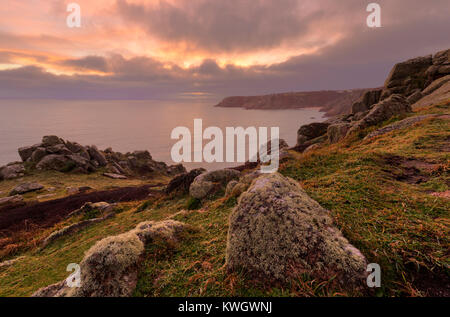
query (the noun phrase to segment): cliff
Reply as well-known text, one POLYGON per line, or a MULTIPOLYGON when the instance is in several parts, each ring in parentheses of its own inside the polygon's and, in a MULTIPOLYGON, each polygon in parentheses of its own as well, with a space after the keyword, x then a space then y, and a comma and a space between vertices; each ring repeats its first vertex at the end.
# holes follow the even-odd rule
POLYGON ((340 90, 336 91, 332 90, 320 91, 298 92, 283 93, 257 96, 238 96, 228 97, 222 100, 216 107, 238 107, 248 109, 296 109, 314 107, 318 107, 329 116, 349 113, 351 110, 351 105, 361 97, 368 89, 354 89, 352 90, 340 90))

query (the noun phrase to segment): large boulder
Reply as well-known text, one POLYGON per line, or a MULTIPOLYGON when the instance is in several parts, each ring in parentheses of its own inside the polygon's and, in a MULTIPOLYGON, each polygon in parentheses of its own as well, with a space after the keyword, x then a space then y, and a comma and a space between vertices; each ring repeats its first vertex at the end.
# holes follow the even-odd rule
POLYGON ((206 197, 211 194, 214 190, 219 188, 224 187, 232 180, 238 180, 241 174, 239 171, 231 169, 223 169, 209 172, 202 174, 196 177, 190 186, 189 191, 191 196, 198 199, 202 199, 206 197))
POLYGON ((288 283, 291 278, 295 278, 302 273, 307 273, 319 280, 328 280, 334 277, 342 286, 353 290, 362 286, 366 278, 366 260, 359 250, 350 244, 333 224, 329 212, 308 196, 298 183, 277 173, 272 174, 265 174, 257 178, 246 192, 242 194, 237 205, 230 216, 226 255, 226 266, 229 271, 245 271, 249 276, 263 281, 288 283))
POLYGON ((91 159, 96 162, 97 162, 99 166, 106 166, 108 162, 107 161, 104 155, 98 149, 95 145, 88 147, 87 150, 91 159))
POLYGON ((299 145, 303 144, 308 141, 314 139, 323 135, 327 132, 327 129, 329 125, 329 123, 325 122, 321 123, 313 123, 305 125, 304 125, 298 130, 297 135, 297 145, 299 145))
POLYGON ((400 63, 399 63, 394 66, 385 82, 384 88, 382 93, 381 100, 386 98, 393 94, 401 94, 408 96, 418 89, 422 91, 425 87, 427 82, 427 77, 426 73, 429 67, 432 66, 432 55, 416 58, 400 63))
POLYGON ((44 186, 38 183, 32 182, 27 182, 29 183, 24 183, 17 186, 12 189, 9 195, 10 196, 21 195, 30 192, 32 192, 40 190, 44 188, 44 186))
POLYGON ((198 168, 200 169, 194 169, 189 172, 181 174, 173 178, 172 179, 167 186, 165 190, 166 193, 179 192, 177 193, 185 194, 189 192, 189 190, 190 186, 196 177, 206 172, 206 170, 202 168, 198 168))
POLYGON ((8 164, 7 166, 0 167, 0 180, 5 179, 3 180, 8 180, 18 178, 24 176, 25 168, 23 164, 19 162, 15 162, 15 163, 8 164))

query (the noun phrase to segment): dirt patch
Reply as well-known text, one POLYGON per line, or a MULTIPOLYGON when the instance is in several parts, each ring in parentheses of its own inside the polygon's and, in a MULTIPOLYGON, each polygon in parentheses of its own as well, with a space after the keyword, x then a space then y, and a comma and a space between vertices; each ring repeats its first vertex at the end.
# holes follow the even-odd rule
POLYGON ((86 193, 82 193, 59 199, 38 203, 32 203, 26 206, 14 208, 6 208, 0 209, 0 236, 8 236, 12 233, 33 228, 47 228, 61 221, 71 212, 79 208, 87 202, 99 202, 104 201, 110 203, 145 200, 151 192, 160 193, 159 191, 150 189, 159 185, 146 185, 137 187, 126 187, 109 190, 86 193))
POLYGON ((445 272, 439 272, 435 273, 427 271, 425 272, 420 272, 414 277, 414 281, 413 285, 420 291, 429 297, 450 297, 450 279, 445 272))
POLYGON ((407 158, 393 155, 389 155, 384 158, 384 163, 392 169, 386 170, 391 173, 396 180, 404 182, 411 184, 419 184, 428 181, 432 176, 436 172, 441 168, 441 165, 439 164, 424 161, 413 158, 407 158))

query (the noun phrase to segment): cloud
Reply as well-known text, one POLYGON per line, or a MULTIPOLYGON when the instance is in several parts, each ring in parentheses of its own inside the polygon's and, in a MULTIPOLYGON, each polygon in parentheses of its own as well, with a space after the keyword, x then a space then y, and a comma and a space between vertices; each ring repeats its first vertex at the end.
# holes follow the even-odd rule
POLYGON ((73 68, 77 70, 90 70, 104 72, 108 72, 109 70, 109 66, 106 59, 104 57, 98 56, 88 56, 78 59, 68 59, 61 62, 61 65, 67 66, 73 68))
POLYGON ((135 2, 119 0, 116 7, 126 21, 131 21, 148 32, 148 37, 142 36, 143 43, 154 35, 167 45, 186 45, 189 49, 210 51, 196 63, 186 69, 170 59, 164 60, 144 54, 123 54, 105 51, 96 52, 87 42, 84 56, 79 57, 55 56, 35 50, 13 50, 22 43, 33 44, 33 49, 41 41, 47 45, 57 43, 57 38, 50 35, 27 37, 0 33, 0 40, 4 39, 0 56, 0 63, 13 63, 18 60, 31 61, 31 66, 0 71, 0 98, 71 98, 128 99, 168 98, 205 93, 218 99, 227 95, 252 95, 278 92, 332 89, 367 88, 381 86, 389 71, 396 62, 450 48, 450 39, 446 31, 450 29, 450 5, 447 0, 431 0, 425 5, 419 0, 378 1, 382 7, 382 29, 369 29, 365 24, 366 15, 365 4, 359 0, 339 1, 324 0, 310 1, 281 0, 277 1, 251 0, 209 1, 202 0, 180 1, 163 1, 144 6, 135 2), (220 61, 220 55, 235 51, 264 52, 273 49, 285 49, 286 42, 294 45, 298 40, 298 47, 313 47, 320 42, 316 50, 294 53, 284 61, 268 64, 261 63, 245 67, 220 61), (71 76, 52 74, 47 69, 62 69, 77 73, 71 76), (328 43, 327 39, 336 36, 335 40, 328 43))
POLYGON ((316 11, 306 14, 302 14, 300 2, 296 0, 237 0, 217 1, 201 0, 179 1, 171 2, 163 0, 149 5, 131 3, 125 0, 117 0, 117 11, 127 23, 132 23, 142 27, 147 31, 149 35, 172 45, 186 45, 188 49, 218 52, 230 51, 235 52, 272 48, 281 44, 286 40, 297 38, 301 35, 308 34, 310 22, 322 15, 320 11, 316 11))

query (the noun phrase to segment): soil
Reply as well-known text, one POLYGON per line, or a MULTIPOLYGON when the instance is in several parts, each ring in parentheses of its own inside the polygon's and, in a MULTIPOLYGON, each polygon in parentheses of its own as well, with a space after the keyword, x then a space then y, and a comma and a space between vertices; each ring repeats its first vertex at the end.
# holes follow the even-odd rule
POLYGON ((151 192, 159 193, 159 191, 150 189, 160 185, 145 185, 137 187, 124 187, 115 189, 85 193, 81 193, 71 196, 49 201, 38 203, 34 202, 25 206, 13 208, 7 207, 0 209, 0 236, 8 236, 9 234, 34 227, 44 228, 49 227, 61 221, 71 212, 79 208, 87 202, 100 202, 104 201, 110 203, 133 201, 145 200, 151 192))

